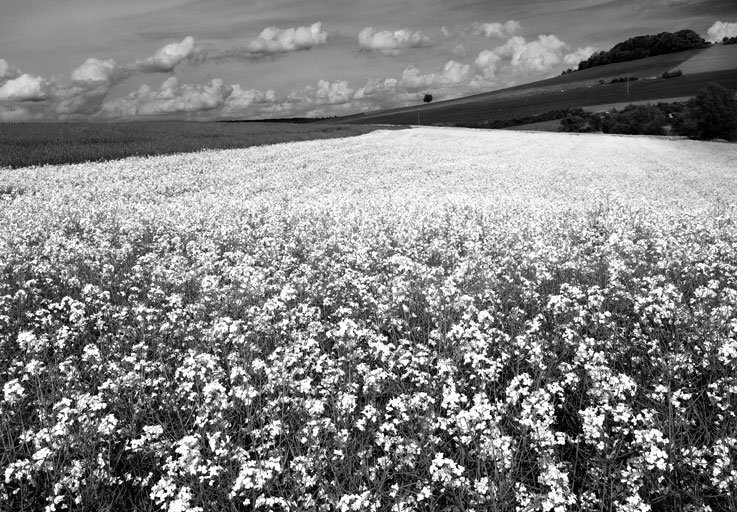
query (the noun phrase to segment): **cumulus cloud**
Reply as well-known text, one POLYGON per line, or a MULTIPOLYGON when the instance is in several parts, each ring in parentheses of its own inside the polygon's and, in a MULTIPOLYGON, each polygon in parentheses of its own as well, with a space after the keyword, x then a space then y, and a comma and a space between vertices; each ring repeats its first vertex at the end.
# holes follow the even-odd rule
POLYGON ((166 45, 158 50, 151 56, 145 59, 135 61, 131 66, 135 69, 144 72, 163 72, 161 73, 171 72, 177 65, 191 57, 195 49, 195 43, 192 37, 188 36, 178 43, 173 43, 166 45))
POLYGON ((41 101, 47 97, 47 83, 43 78, 27 74, 23 74, 18 77, 7 81, 0 89, 0 101, 41 101))
POLYGON ((538 72, 545 72, 549 71, 562 62, 563 58, 562 54, 567 45, 554 35, 539 35, 537 40, 528 42, 524 38, 517 36, 511 38, 503 45, 494 50, 494 53, 501 57, 509 58, 512 66, 523 71, 538 72))
POLYGON ((335 105, 349 102, 353 98, 354 90, 350 88, 347 81, 339 81, 331 82, 324 80, 320 80, 316 87, 308 86, 306 89, 308 101, 312 103, 335 105))
POLYGON ((155 91, 145 84, 126 97, 106 103, 102 106, 103 116, 116 117, 149 116, 167 114, 198 113, 216 109, 223 106, 233 90, 232 86, 225 85, 221 79, 214 79, 205 85, 193 84, 181 84, 176 77, 170 77, 155 91))
POLYGON ((143 98, 138 107, 137 113, 141 115, 152 115, 164 113, 189 113, 215 109, 223 105, 232 91, 231 87, 227 85, 220 79, 214 79, 205 85, 193 84, 180 84, 176 77, 171 77, 164 82, 157 93, 143 98))
POLYGON ((498 54, 493 51, 487 50, 483 50, 478 55, 474 62, 484 78, 489 79, 495 79, 498 65, 501 58, 498 54))
POLYGON ((518 21, 510 20, 503 23, 496 22, 490 23, 473 23, 470 27, 474 35, 483 36, 490 38, 494 37, 499 38, 509 37, 514 35, 521 29, 521 25, 518 21))
POLYGON ((89 58, 81 65, 71 72, 71 80, 79 82, 115 82, 125 77, 128 73, 112 59, 102 60, 95 58, 89 58))
POLYGON ((326 43, 329 37, 327 32, 322 27, 322 23, 318 22, 308 27, 300 27, 296 28, 282 29, 275 27, 270 27, 263 30, 259 36, 248 44, 246 48, 251 54, 276 54, 309 49, 326 43))
POLYGON ((324 30, 321 23, 317 22, 310 26, 282 29, 275 27, 270 27, 263 30, 259 36, 244 46, 225 49, 210 46, 198 45, 189 59, 197 63, 236 60, 255 61, 291 52, 308 50, 326 44, 329 38, 328 32, 324 30))
POLYGON ((597 51, 596 47, 588 46, 584 48, 578 48, 576 51, 566 54, 563 59, 565 63, 571 66, 576 66, 582 61, 587 59, 593 55, 597 51))
POLYGON ((396 55, 409 48, 417 48, 430 45, 430 39, 420 31, 414 32, 408 29, 402 29, 394 31, 376 31, 371 27, 367 27, 360 31, 358 38, 359 47, 363 50, 373 52, 373 51, 380 52, 387 55, 396 55))
POLYGON ((244 89, 238 84, 232 85, 232 90, 223 107, 223 113, 227 115, 232 114, 241 114, 249 113, 255 115, 264 109, 268 110, 270 106, 280 103, 284 101, 274 90, 268 90, 264 91, 253 89, 244 89))
POLYGON ((7 74, 8 75, 9 75, 10 67, 8 63, 4 59, 0 59, 0 78, 5 78, 7 74))
POLYGON ((737 37, 737 22, 733 23, 729 22, 716 21, 708 30, 707 40, 713 42, 721 42, 726 37, 730 38, 733 37, 737 37))
POLYGON ((8 62, 4 59, 0 59, 0 80, 10 79, 18 77, 20 75, 20 71, 10 66, 8 62))
POLYGON ((451 60, 446 63, 441 71, 434 73, 422 74, 418 68, 412 66, 405 68, 397 85, 400 87, 412 90, 422 89, 434 86, 450 86, 457 85, 465 81, 470 77, 471 69, 469 65, 464 64, 451 60))
MULTIPOLYGON (((235 89, 237 98, 228 104, 232 107, 251 105, 273 106, 276 100, 273 91, 251 93, 241 88, 236 89, 216 79, 204 85, 181 84, 176 80, 167 81, 156 91, 145 85, 126 97, 104 103, 112 87, 136 74, 171 73, 184 62, 193 63, 232 59, 257 60, 284 53, 309 49, 327 43, 329 35, 318 21, 310 26, 283 29, 275 27, 268 27, 243 47, 224 50, 213 47, 207 48, 189 35, 181 41, 166 44, 149 56, 119 63, 112 59, 88 58, 66 77, 55 77, 48 81, 40 77, 24 74, 9 65, 6 60, 0 58, 0 102, 39 102, 33 109, 33 114, 43 113, 46 119, 65 119, 93 115, 120 117, 174 113, 192 113, 223 108, 235 89)), ((313 93, 319 98, 323 96, 332 102, 345 93, 339 85, 331 84, 326 88, 319 82, 313 93)), ((27 112, 16 105, 12 110, 6 107, 1 120, 27 118, 27 112)), ((294 100, 281 97, 286 104, 294 100)))
POLYGON ((447 98, 458 96, 457 88, 466 84, 472 77, 472 69, 470 65, 450 60, 437 72, 423 73, 418 67, 408 66, 399 78, 380 78, 368 79, 364 85, 357 88, 352 87, 347 81, 339 80, 332 82, 325 80, 318 81, 316 85, 310 85, 283 96, 272 91, 247 90, 237 85, 233 85, 233 91, 220 112, 227 117, 245 117, 254 118, 271 117, 324 116, 393 107, 420 103, 425 92, 429 90, 438 97, 447 98))

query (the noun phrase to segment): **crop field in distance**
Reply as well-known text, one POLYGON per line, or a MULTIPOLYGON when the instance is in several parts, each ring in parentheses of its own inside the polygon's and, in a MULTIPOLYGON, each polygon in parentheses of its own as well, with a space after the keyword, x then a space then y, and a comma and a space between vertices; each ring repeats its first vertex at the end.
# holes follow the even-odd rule
POLYGON ((260 147, 0 171, 0 510, 329 511, 733 511, 737 509, 737 145, 662 138, 421 128, 260 147))
POLYGON ((110 160, 134 156, 150 156, 197 151, 205 149, 230 149, 297 141, 354 136, 370 132, 375 128, 365 126, 264 123, 162 121, 155 122, 101 123, 30 123, 4 124, 0 133, 0 168, 110 160))

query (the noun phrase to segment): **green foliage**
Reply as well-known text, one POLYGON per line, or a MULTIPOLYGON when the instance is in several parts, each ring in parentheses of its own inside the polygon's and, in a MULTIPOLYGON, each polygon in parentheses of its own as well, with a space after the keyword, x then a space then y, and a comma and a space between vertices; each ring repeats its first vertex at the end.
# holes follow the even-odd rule
POLYGON ((673 71, 667 71, 662 74, 662 78, 665 79, 677 78, 682 76, 683 72, 680 70, 675 70, 673 71))
POLYGON ((704 48, 708 46, 707 42, 693 30, 683 30, 673 33, 664 32, 656 35, 649 35, 634 37, 618 44, 608 51, 600 51, 589 58, 579 63, 578 70, 620 62, 623 62, 695 49, 704 48))
POLYGON ((603 133, 612 133, 638 135, 638 134, 651 135, 666 135, 666 129, 665 127, 668 123, 668 118, 657 106, 641 105, 629 105, 620 112, 616 111, 604 116, 601 124, 603 133))
POLYGON ((591 132, 597 132, 601 130, 601 119, 595 114, 587 112, 582 109, 575 109, 567 116, 562 119, 559 131, 564 132, 576 132, 580 133, 591 132))
POLYGON ((433 96, 430 94, 425 94, 423 100, 424 103, 429 103, 433 101, 433 96))
POLYGON ((638 80, 638 77, 619 77, 617 78, 613 79, 608 83, 612 84, 619 83, 624 83, 638 80))
POLYGON ((737 139, 737 103, 735 99, 735 92, 716 84, 711 84, 700 90, 696 97, 688 102, 685 124, 684 134, 696 139, 706 140, 713 139, 720 139, 733 140, 737 139))
POLYGON ((722 41, 723 46, 724 45, 728 45, 737 44, 737 36, 733 37, 724 37, 722 41))
POLYGON ((519 117, 515 118, 488 120, 481 123, 458 123, 453 126, 472 128, 501 129, 533 123, 562 119, 571 115, 575 115, 585 112, 581 109, 573 109, 567 108, 565 109, 553 110, 539 115, 519 117))
POLYGON ((702 140, 720 139, 737 140, 737 103, 734 92, 716 84, 711 84, 699 92, 697 96, 687 103, 659 103, 655 105, 629 105, 620 111, 614 110, 608 113, 589 113, 573 111, 562 119, 560 131, 571 132, 580 132, 601 131, 605 133, 637 135, 666 135, 675 134, 702 140))

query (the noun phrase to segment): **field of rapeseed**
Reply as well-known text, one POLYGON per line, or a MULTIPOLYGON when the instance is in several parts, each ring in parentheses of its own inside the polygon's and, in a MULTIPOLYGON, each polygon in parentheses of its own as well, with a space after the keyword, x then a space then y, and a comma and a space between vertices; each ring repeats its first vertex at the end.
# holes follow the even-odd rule
POLYGON ((737 172, 737 146, 627 137, 420 129, 370 134, 356 138, 79 165, 0 171, 0 510, 323 511, 558 511, 737 510, 737 172))

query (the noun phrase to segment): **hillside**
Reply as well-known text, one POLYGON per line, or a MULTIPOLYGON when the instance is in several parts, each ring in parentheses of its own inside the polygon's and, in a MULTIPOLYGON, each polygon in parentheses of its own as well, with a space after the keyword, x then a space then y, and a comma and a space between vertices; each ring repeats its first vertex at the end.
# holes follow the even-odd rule
POLYGON ((677 66, 684 74, 692 74, 712 71, 725 70, 733 70, 737 69, 737 44, 731 45, 718 44, 699 52, 695 55, 677 66))
POLYGON ((710 45, 693 30, 682 30, 674 33, 664 32, 654 35, 648 35, 633 37, 614 46, 611 50, 597 52, 589 58, 580 62, 578 68, 580 70, 620 62, 632 61, 644 58, 681 52, 689 50, 706 48, 710 45))
POLYGON ((724 46, 716 50, 712 48, 670 54, 596 67, 540 81, 504 89, 446 101, 344 117, 336 121, 345 123, 446 125, 461 124, 473 124, 538 115, 554 110, 602 105, 691 97, 707 83, 715 82, 732 89, 737 89, 737 64, 731 66, 732 59, 737 60, 737 46, 724 46), (659 77, 666 71, 677 69, 687 61, 694 72, 688 72, 676 79, 663 79, 659 77), (624 76, 637 77, 638 81, 611 84, 610 81, 624 76))

